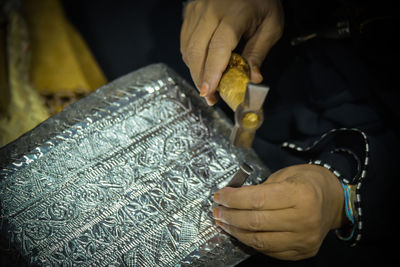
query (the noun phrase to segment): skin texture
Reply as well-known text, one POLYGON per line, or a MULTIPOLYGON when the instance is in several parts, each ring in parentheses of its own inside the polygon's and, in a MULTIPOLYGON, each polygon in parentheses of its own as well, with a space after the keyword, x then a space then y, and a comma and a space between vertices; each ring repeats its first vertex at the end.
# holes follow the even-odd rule
POLYGON ((197 0, 189 3, 185 10, 185 17, 181 31, 180 46, 183 60, 189 69, 195 85, 209 105, 214 105, 218 99, 216 89, 222 75, 228 64, 231 53, 242 38, 246 40, 246 44, 241 55, 246 59, 250 66, 251 72, 251 82, 260 83, 263 78, 260 73, 259 69, 268 52, 281 36, 283 31, 284 19, 283 11, 280 0, 197 0))
MULTIPOLYGON (((216 192, 213 199, 220 205, 214 211, 214 216, 218 225, 242 242, 271 257, 287 260, 298 260, 314 256, 318 251, 325 237, 329 231, 340 227, 345 223, 343 190, 336 176, 328 170, 320 166, 307 164, 287 167, 272 174, 263 184, 238 188, 224 188, 216 192)), ((185 10, 185 17, 181 32, 181 53, 196 86, 209 105, 214 105, 218 99, 216 88, 228 64, 231 54, 241 39, 247 40, 242 55, 250 65, 250 78, 252 83, 260 83, 262 79, 259 69, 269 51, 282 35, 284 22, 283 11, 280 0, 196 0, 188 4, 185 10)))
POLYGON ((314 256, 318 251, 325 237, 330 230, 339 228, 345 223, 343 190, 338 180, 334 174, 323 167, 316 165, 305 164, 291 166, 280 170, 272 174, 263 184, 238 188, 227 187, 215 192, 214 199, 219 205, 213 212, 217 224, 224 230, 245 244, 252 247, 261 252, 272 257, 285 260, 298 260, 314 256))

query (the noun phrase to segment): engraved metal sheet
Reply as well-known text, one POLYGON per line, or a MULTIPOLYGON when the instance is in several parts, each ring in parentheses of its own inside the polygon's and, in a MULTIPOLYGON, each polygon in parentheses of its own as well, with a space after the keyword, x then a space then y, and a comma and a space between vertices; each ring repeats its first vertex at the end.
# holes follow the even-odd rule
POLYGON ((256 170, 247 183, 259 183, 270 173, 251 150, 241 150, 230 145, 228 138, 232 125, 220 110, 206 106, 189 85, 164 64, 154 64, 129 74, 99 89, 87 97, 75 103, 17 140, 0 150, 0 195, 2 232, 12 245, 29 263, 45 266, 147 266, 211 265, 220 266, 234 265, 248 257, 253 252, 223 232, 216 226, 211 214, 212 196, 216 189, 225 186, 244 160, 256 170))

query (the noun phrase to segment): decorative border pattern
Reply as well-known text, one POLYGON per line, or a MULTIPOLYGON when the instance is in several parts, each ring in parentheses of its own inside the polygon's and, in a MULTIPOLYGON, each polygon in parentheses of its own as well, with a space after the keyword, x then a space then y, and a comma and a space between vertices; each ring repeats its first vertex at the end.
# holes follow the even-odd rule
MULTIPOLYGON (((213 260, 212 251, 223 245, 226 257, 220 264, 235 264, 249 256, 249 252, 240 247, 214 225, 210 209, 213 192, 227 183, 238 168, 241 161, 250 162, 256 171, 249 181, 256 184, 266 177, 269 170, 261 164, 254 152, 241 150, 231 146, 228 137, 229 122, 217 112, 207 109, 183 82, 164 65, 152 65, 135 74, 122 78, 80 101, 75 108, 62 112, 63 122, 52 117, 48 123, 64 124, 54 134, 19 156, 0 168, 0 194, 2 231, 12 244, 30 263, 48 266, 70 265, 95 266, 125 265, 130 266, 169 266, 197 261, 200 252, 209 261, 213 260), (86 114, 67 114, 87 108, 85 102, 92 106, 86 114)), ((11 146, 18 146, 26 141, 23 137, 11 146)), ((10 154, 10 149, 6 147, 1 153, 10 154)), ((44 130, 39 127, 32 133, 44 130)))

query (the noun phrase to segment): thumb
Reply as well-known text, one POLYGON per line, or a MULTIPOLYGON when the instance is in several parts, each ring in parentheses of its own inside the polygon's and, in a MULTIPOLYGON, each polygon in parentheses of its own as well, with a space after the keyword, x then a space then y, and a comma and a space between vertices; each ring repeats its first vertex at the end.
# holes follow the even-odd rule
POLYGON ((273 27, 277 25, 269 20, 267 18, 258 28, 254 35, 249 39, 244 48, 242 55, 247 61, 250 67, 250 76, 251 82, 256 83, 262 83, 263 78, 260 72, 260 68, 267 54, 275 43, 278 41, 281 36, 282 32, 279 27, 273 27))

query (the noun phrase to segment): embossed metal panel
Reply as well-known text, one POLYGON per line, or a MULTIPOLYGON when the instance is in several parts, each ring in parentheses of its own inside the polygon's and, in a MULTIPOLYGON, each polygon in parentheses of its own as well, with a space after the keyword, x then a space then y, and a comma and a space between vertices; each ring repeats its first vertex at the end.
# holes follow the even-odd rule
POLYGON ((47 266, 123 266, 234 265, 249 256, 253 252, 222 232, 215 224, 210 209, 213 191, 227 184, 242 162, 246 162, 256 170, 247 183, 260 183, 268 174, 268 170, 251 150, 242 150, 231 146, 228 139, 232 124, 219 110, 206 106, 189 85, 164 64, 154 64, 129 74, 99 89, 89 96, 77 102, 9 145, 0 150, 0 196, 2 233, 10 242, 11 246, 24 256, 29 263, 47 266))

